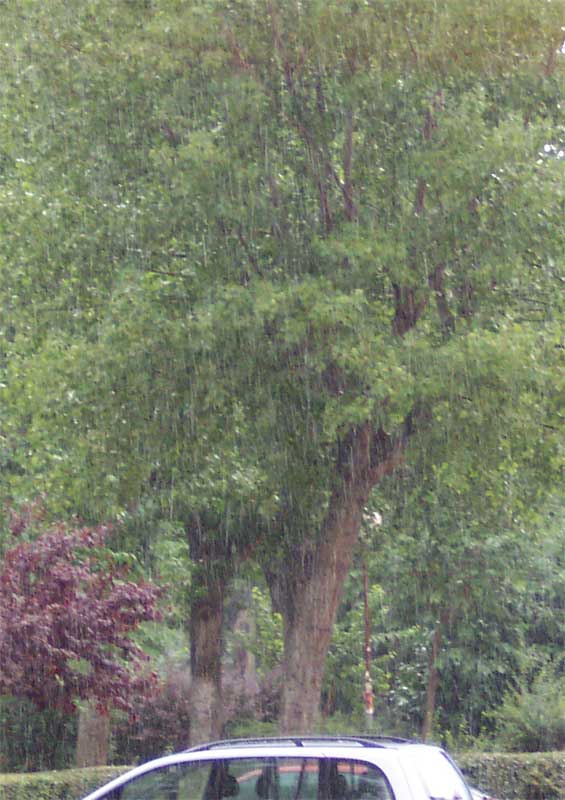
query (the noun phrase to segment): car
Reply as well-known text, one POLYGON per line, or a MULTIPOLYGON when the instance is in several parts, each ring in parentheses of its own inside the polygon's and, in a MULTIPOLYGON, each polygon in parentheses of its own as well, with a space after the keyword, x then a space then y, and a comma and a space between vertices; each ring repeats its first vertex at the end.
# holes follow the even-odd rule
POLYGON ((296 736, 273 738, 223 740, 200 745, 183 752, 158 758, 133 769, 88 795, 84 800, 219 800, 236 797, 240 800, 473 800, 473 796, 460 771, 446 752, 438 747, 390 737, 361 736, 296 736))

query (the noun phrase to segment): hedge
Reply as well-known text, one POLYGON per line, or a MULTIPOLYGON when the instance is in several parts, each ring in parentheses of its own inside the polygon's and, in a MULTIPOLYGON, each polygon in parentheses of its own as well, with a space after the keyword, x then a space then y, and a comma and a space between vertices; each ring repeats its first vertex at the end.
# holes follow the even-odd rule
MULTIPOLYGON (((501 800, 562 800, 565 796, 565 753, 497 754, 463 753, 456 756, 457 762, 472 785, 501 800)), ((0 800, 78 800, 92 790, 114 778, 129 768, 116 766, 20 774, 0 774, 0 800)))
POLYGON ((115 766, 113 767, 94 767, 82 769, 71 769, 45 772, 0 774, 0 800, 79 800, 91 791, 118 776, 130 767, 115 766))
POLYGON ((501 800, 563 800, 565 796, 565 752, 554 752, 552 753, 464 753, 456 755, 456 760, 470 784, 501 800))

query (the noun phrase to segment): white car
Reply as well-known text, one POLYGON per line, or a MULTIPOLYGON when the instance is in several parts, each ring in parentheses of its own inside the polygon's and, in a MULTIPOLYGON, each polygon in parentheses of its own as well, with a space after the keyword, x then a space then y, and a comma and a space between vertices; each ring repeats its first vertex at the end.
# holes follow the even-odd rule
POLYGON ((84 800, 220 800, 237 797, 241 800, 472 800, 472 794, 460 772, 448 755, 440 748, 387 737, 354 736, 334 737, 293 736, 273 739, 240 739, 214 742, 153 760, 126 773, 87 796, 84 800))

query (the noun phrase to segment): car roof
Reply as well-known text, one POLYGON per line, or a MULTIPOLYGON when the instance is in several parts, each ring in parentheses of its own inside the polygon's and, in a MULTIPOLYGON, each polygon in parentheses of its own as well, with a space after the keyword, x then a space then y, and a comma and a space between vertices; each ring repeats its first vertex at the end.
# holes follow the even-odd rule
POLYGON ((424 747, 421 743, 397 737, 385 736, 361 735, 334 736, 328 735, 291 735, 287 736, 228 739, 209 742, 190 748, 183 752, 192 753, 209 751, 218 749, 245 748, 285 748, 292 747, 301 748, 305 747, 312 748, 318 747, 347 748, 355 747, 370 748, 390 748, 395 749, 399 747, 418 745, 424 747))

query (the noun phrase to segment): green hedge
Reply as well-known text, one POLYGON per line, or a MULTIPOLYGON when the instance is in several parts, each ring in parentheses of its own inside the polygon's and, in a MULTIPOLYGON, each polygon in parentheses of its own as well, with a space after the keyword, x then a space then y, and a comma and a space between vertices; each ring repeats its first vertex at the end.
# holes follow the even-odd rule
MULTIPOLYGON (((502 800, 562 800, 565 796, 565 753, 498 754, 462 753, 455 758, 471 784, 502 800)), ((0 774, 0 800, 78 800, 90 791, 102 785, 129 768, 115 766, 20 774, 0 774)))
POLYGON ((0 800, 78 800, 91 791, 118 776, 130 767, 116 767, 95 767, 83 769, 70 769, 57 771, 15 774, 0 774, 0 800))
POLYGON ((565 796, 565 752, 554 752, 552 753, 465 753, 457 755, 456 760, 466 776, 469 783, 502 800, 563 800, 565 796))

